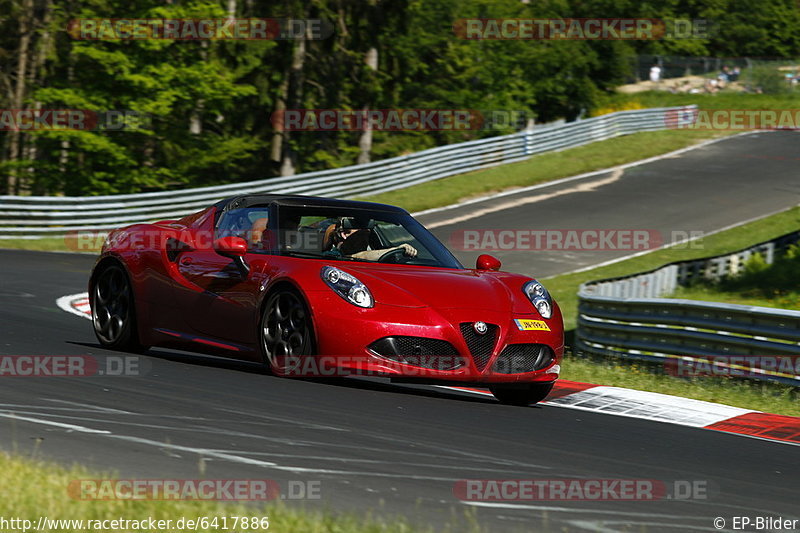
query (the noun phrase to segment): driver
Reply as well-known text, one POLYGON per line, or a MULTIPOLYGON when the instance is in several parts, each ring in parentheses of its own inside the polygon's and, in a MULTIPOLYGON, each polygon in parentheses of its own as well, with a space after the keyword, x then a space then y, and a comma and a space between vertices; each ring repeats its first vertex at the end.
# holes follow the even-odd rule
POLYGON ((403 254, 409 257, 416 257, 418 253, 414 247, 406 243, 391 248, 379 249, 369 249, 370 229, 357 227, 353 223, 353 219, 348 217, 341 217, 325 231, 326 248, 325 255, 338 256, 344 256, 373 261, 377 261, 384 255, 394 250, 402 250, 403 254))

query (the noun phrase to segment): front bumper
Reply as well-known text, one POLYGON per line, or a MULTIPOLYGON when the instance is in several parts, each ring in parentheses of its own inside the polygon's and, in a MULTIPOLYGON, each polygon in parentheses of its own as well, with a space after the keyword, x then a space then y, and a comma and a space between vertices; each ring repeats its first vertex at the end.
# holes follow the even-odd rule
MULTIPOLYGON (((562 316, 556 304, 552 319, 544 320, 536 313, 518 314, 482 309, 434 309, 427 307, 409 308, 376 303, 372 309, 361 309, 346 302, 336 294, 323 292, 309 294, 317 348, 316 364, 306 363, 305 370, 296 375, 374 375, 386 377, 469 383, 502 383, 526 381, 553 381, 557 379, 564 348, 562 316), (454 350, 441 350, 446 353, 423 353, 418 357, 427 362, 440 355, 446 364, 408 364, 375 353, 375 342, 388 338, 415 337, 434 340, 431 346, 446 346, 439 341, 447 342, 454 350), (517 368, 507 362, 508 351, 518 351, 516 345, 542 344, 552 355, 537 371, 515 372, 517 368), (462 324, 473 324, 480 320, 491 327, 496 326, 494 342, 483 339, 483 353, 475 353, 482 343, 471 342, 472 347, 461 328, 462 324), (514 319, 530 319, 544 322, 549 330, 524 331, 520 329, 514 319)), ((472 342, 480 335, 473 335, 472 342)))

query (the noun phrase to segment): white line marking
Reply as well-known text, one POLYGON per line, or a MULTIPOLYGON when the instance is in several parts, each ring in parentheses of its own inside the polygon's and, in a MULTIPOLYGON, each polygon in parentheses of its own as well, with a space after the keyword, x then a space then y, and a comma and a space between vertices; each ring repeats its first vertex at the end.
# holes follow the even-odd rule
POLYGON ((606 386, 599 386, 554 399, 547 405, 558 405, 572 408, 621 416, 665 422, 674 424, 701 428, 725 420, 756 411, 703 401, 657 393, 606 386))
POLYGON ((112 432, 105 430, 99 430, 71 424, 67 424, 29 417, 23 417, 15 415, 13 412, 0 412, 0 417, 16 420, 25 421, 40 424, 47 425, 78 432, 96 434, 109 434, 112 432))
MULTIPOLYGON (((726 405, 651 392, 605 386, 596 387, 551 400, 545 400, 536 405, 572 409, 602 414, 627 417, 704 429, 709 425, 747 413, 760 412, 726 405), (611 390, 620 391, 616 398, 608 398, 605 405, 579 405, 588 401, 585 397, 577 396, 592 391, 611 390), (650 413, 640 414, 642 409, 649 409, 650 413), (708 423, 700 423, 703 419, 708 423), (622 411, 623 406, 628 411, 622 411), (625 401, 630 401, 626 406, 625 401)), ((775 439, 753 435, 716 430, 712 427, 711 430, 726 434, 757 439, 770 442, 795 446, 800 446, 800 443, 775 439)), ((492 396, 489 392, 445 386, 434 387, 485 396, 492 396)))
POLYGON ((458 478, 448 477, 423 476, 374 472, 334 470, 326 469, 285 466, 275 463, 217 451, 211 449, 197 448, 160 442, 142 438, 123 435, 109 435, 109 437, 133 443, 158 447, 159 448, 186 452, 228 461, 231 462, 251 465, 296 473, 308 473, 338 475, 378 477, 436 481, 456 481, 458 478))
POLYGON ((549 505, 541 505, 514 503, 498 502, 487 502, 461 501, 462 504, 471 506, 504 509, 527 510, 533 510, 555 512, 564 512, 572 514, 582 513, 589 514, 624 516, 648 518, 694 519, 697 517, 680 517, 673 514, 659 514, 649 513, 627 512, 616 510, 588 509, 584 507, 561 507, 549 505))
POLYGON ((756 133, 756 131, 749 131, 738 134, 709 140, 668 153, 614 167, 599 170, 525 187, 512 189, 453 204, 412 213, 415 217, 457 208, 477 203, 489 201, 503 197, 570 182, 612 172, 616 170, 623 170, 664 159, 677 156, 722 141, 756 133))
POLYGON ((496 212, 503 211, 521 206, 527 204, 536 203, 561 196, 582 192, 590 192, 595 190, 600 187, 616 182, 621 178, 624 172, 623 168, 617 168, 612 171, 611 176, 598 180, 580 184, 570 188, 559 190, 549 193, 523 197, 482 208, 473 210, 466 214, 441 221, 429 223, 425 226, 429 229, 456 224, 462 222, 496 212))
POLYGON ((95 405, 87 404, 56 399, 43 398, 44 401, 52 402, 57 403, 79 407, 83 407, 89 410, 103 412, 107 413, 122 414, 134 414, 128 411, 127 411, 110 408, 103 407, 95 405))
POLYGON ((72 306, 72 302, 76 300, 88 298, 88 293, 84 292, 65 296, 58 298, 56 301, 57 306, 66 312, 91 320, 90 314, 82 312, 72 306))
POLYGON ((381 472, 371 472, 339 470, 280 465, 276 463, 218 451, 217 450, 177 445, 133 436, 112 434, 112 431, 95 429, 69 424, 65 424, 37 418, 16 416, 12 413, 0 413, 0 417, 4 417, 17 420, 52 426, 79 432, 105 435, 111 438, 142 445, 152 446, 162 449, 196 454, 236 463, 251 465, 296 473, 309 473, 335 475, 375 477, 449 482, 456 481, 457 477, 424 476, 418 475, 396 474, 381 472))
MULTIPOLYGON (((5 411, 22 413, 25 409, 33 409, 34 411, 25 412, 31 414, 53 416, 59 416, 50 413, 57 412, 66 412, 93 413, 97 410, 92 409, 73 407, 57 407, 23 404, 0 403, 0 408, 12 408, 5 411), (47 411, 46 412, 36 411, 38 409, 47 411)), ((143 413, 139 413, 120 411, 116 411, 115 413, 141 417, 146 416, 150 416, 161 419, 161 418, 197 422, 205 422, 210 420, 206 418, 177 415, 143 413)), ((64 414, 64 418, 69 418, 80 419, 77 417, 64 414)), ((111 423, 123 423, 118 420, 112 420, 111 423)), ((92 419, 90 420, 105 421, 107 420, 92 419)), ((175 428, 175 426, 163 426, 168 427, 175 428)))
POLYGON ((177 445, 126 435, 115 435, 107 430, 100 430, 68 424, 64 424, 36 418, 16 416, 12 413, 0 413, 0 417, 57 427, 78 432, 104 435, 110 438, 121 440, 132 443, 156 447, 162 449, 196 454, 237 463, 268 468, 296 473, 308 473, 338 475, 379 477, 435 481, 445 481, 449 482, 456 481, 457 478, 449 477, 423 476, 374 472, 362 472, 286 466, 271 462, 216 451, 208 449, 177 445))
POLYGON ((471 390, 458 387, 447 386, 439 385, 434 385, 434 387, 439 388, 451 390, 459 392, 464 392, 486 396, 493 397, 492 393, 488 391, 471 390))
POLYGON ((496 467, 482 466, 466 467, 460 462, 456 464, 449 465, 440 463, 436 464, 426 463, 414 463, 402 460, 395 461, 368 459, 359 459, 350 457, 317 456, 302 454, 290 454, 240 450, 234 450, 214 449, 213 451, 225 453, 237 453, 242 455, 257 456, 266 456, 280 458, 314 460, 333 462, 358 463, 384 465, 396 465, 401 464, 405 466, 411 466, 423 468, 440 469, 454 469, 458 470, 486 472, 491 471, 493 475, 497 473, 519 473, 519 469, 509 470, 499 469, 496 467))
POLYGON ((587 271, 606 266, 630 259, 646 255, 650 253, 688 243, 697 240, 744 225, 793 209, 798 205, 782 209, 746 220, 734 223, 724 227, 704 233, 700 236, 684 239, 655 248, 638 252, 599 263, 594 264, 574 270, 542 278, 541 280, 551 279, 560 276, 570 275, 587 271))

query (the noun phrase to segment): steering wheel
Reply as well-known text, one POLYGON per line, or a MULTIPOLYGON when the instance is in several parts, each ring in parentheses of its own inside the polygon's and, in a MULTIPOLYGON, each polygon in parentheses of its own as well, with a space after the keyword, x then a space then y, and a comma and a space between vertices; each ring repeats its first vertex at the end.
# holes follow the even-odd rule
POLYGON ((391 249, 382 255, 378 260, 379 262, 400 263, 404 263, 408 261, 408 256, 405 255, 405 250, 402 248, 394 248, 396 249, 391 249))

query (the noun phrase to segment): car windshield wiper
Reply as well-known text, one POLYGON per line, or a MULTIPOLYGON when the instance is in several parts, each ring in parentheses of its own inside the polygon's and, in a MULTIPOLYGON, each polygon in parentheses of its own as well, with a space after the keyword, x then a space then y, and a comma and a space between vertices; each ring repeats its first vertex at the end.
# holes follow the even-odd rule
POLYGON ((282 250, 281 255, 291 256, 330 260, 357 261, 363 261, 363 260, 347 256, 340 256, 328 255, 316 253, 300 251, 288 250, 282 250))
POLYGON ((318 253, 300 251, 290 250, 281 250, 281 255, 285 255, 301 257, 322 258, 328 257, 318 253))

